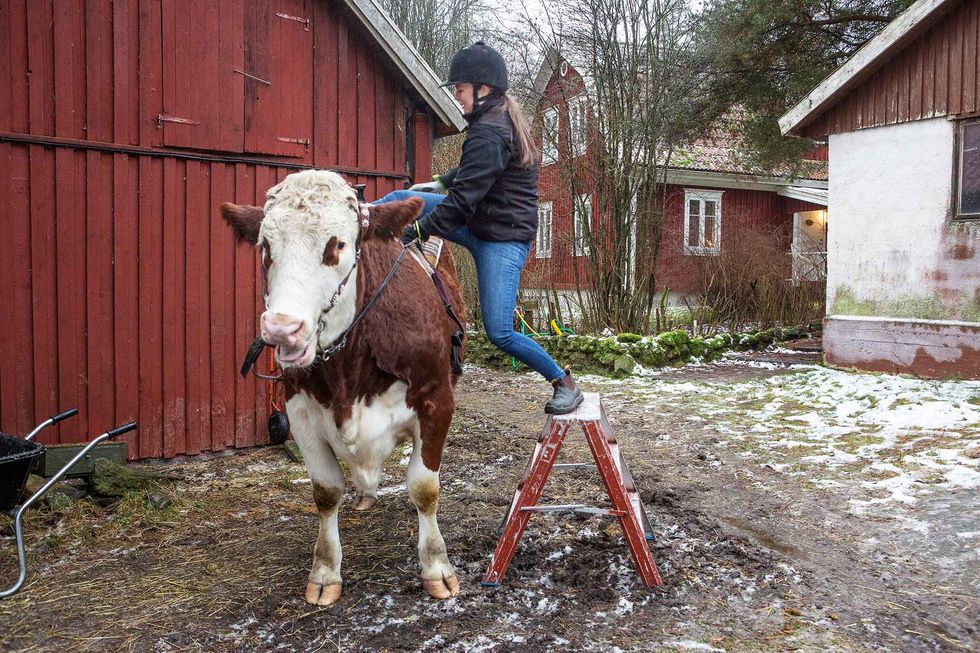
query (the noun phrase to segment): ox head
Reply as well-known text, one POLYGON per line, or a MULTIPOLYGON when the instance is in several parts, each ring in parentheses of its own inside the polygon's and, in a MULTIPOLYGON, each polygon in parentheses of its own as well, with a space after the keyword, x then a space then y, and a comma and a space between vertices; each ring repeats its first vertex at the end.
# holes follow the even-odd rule
POLYGON ((364 242, 374 239, 391 239, 422 210, 422 201, 417 199, 371 206, 367 212, 359 208, 355 191, 336 173, 320 170, 309 170, 289 175, 280 183, 268 190, 264 208, 224 203, 221 207, 222 218, 232 227, 238 240, 248 242, 258 247, 265 276, 265 311, 261 314, 260 327, 262 339, 274 346, 276 359, 283 368, 310 366, 316 358, 317 346, 328 347, 351 323, 357 310, 357 258, 364 242))

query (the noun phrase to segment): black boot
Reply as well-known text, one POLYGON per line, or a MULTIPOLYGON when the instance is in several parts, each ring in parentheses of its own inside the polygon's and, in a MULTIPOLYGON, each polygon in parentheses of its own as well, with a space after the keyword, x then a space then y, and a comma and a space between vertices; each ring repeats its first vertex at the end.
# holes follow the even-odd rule
POLYGON ((554 391, 553 398, 546 403, 545 410, 546 414, 561 415, 572 412, 583 402, 584 398, 583 394, 576 385, 571 375, 570 369, 566 368, 564 377, 552 381, 554 391))

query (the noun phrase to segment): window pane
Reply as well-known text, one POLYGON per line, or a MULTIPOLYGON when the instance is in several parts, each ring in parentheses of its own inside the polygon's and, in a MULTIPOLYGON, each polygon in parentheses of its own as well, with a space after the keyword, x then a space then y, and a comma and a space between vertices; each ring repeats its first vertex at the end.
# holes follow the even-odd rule
MULTIPOLYGON (((716 213, 716 202, 712 200, 705 200, 705 216, 714 216, 716 213)), ((706 232, 709 231, 706 225, 706 232)))
POLYGON ((975 122, 964 126, 962 136, 959 214, 980 214, 980 122, 975 122))
POLYGON ((706 205, 706 213, 704 221, 704 227, 705 231, 704 238, 704 246, 708 248, 712 248, 716 246, 715 241, 715 217, 713 214, 713 210, 709 212, 706 205))
POLYGON ((690 217, 687 242, 689 247, 696 247, 700 246, 700 216, 696 213, 692 213, 690 217))

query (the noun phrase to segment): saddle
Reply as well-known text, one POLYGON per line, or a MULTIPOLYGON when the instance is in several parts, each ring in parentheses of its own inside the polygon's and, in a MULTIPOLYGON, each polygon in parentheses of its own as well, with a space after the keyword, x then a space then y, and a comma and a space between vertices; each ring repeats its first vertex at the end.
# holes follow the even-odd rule
POLYGON ((462 346, 465 329, 462 323, 453 311, 448 293, 436 268, 442 253, 445 241, 441 238, 433 236, 423 243, 416 243, 408 247, 410 253, 419 265, 431 279, 444 305, 444 308, 449 316, 457 326, 457 331, 451 335, 451 363, 454 374, 458 375, 462 373, 462 346))

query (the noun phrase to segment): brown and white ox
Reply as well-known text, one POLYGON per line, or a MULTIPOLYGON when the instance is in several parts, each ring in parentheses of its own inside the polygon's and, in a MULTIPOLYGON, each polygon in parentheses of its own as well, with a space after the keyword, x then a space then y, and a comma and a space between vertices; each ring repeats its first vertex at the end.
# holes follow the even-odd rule
MULTIPOLYGON (((292 174, 267 191, 264 208, 224 204, 220 211, 239 239, 258 246, 267 277, 266 310, 261 316, 261 337, 275 348, 275 358, 283 369, 291 431, 305 458, 320 522, 305 598, 311 604, 328 605, 339 599, 342 586, 338 512, 346 488, 338 458, 348 464, 357 494, 356 511, 374 507, 383 466, 398 443, 413 441, 407 475, 408 494, 418 513, 423 588, 436 599, 457 595, 460 586, 437 522, 440 462, 454 407, 450 338, 455 329, 430 278, 408 255, 380 296, 351 333, 346 348, 323 362, 317 353, 334 344, 387 275, 402 249, 398 237, 405 226, 421 212, 422 202, 418 199, 373 206, 361 212, 354 190, 332 171, 312 170, 292 174), (332 309, 324 310, 349 272, 350 276, 332 309), (360 260, 354 268, 356 251, 360 250, 360 260)), ((450 249, 445 247, 437 268, 447 287, 455 312, 466 319, 450 249)))

